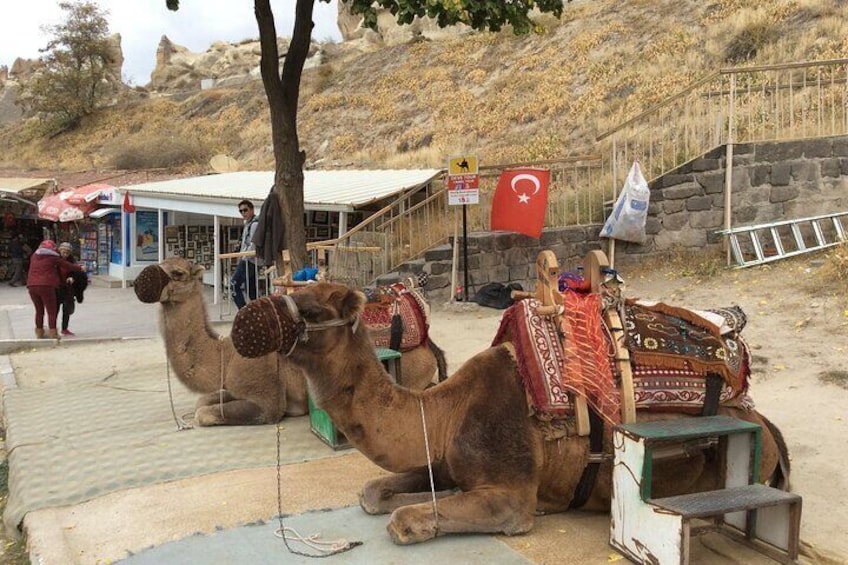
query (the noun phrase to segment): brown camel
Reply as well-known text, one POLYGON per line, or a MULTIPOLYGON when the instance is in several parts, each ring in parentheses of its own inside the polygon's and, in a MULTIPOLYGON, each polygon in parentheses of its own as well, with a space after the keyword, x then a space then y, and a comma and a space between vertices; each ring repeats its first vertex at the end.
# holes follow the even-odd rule
MULTIPOLYGON (((161 303, 160 330, 164 339, 168 361, 179 380, 193 392, 202 393, 196 404, 195 421, 200 426, 261 424, 278 422, 285 416, 300 416, 308 412, 306 383, 302 371, 288 363, 284 357, 274 352, 252 359, 241 356, 234 349, 231 337, 219 335, 210 325, 201 291, 203 268, 181 258, 169 258, 160 264, 146 267, 136 280, 134 288, 139 299, 144 303, 161 303)), ((438 369, 440 379, 444 378, 444 359, 441 350, 429 343, 402 353, 403 384, 410 387, 423 388, 431 382, 438 369)))
MULTIPOLYGON (((536 419, 528 415, 527 403, 510 342, 492 347, 474 356, 447 380, 423 391, 404 389, 391 383, 358 321, 364 302, 363 294, 333 283, 320 283, 286 297, 263 298, 239 312, 233 324, 233 340, 238 351, 247 356, 260 356, 275 350, 291 351, 290 361, 305 370, 314 402, 328 412, 337 428, 375 464, 396 474, 367 482, 360 496, 361 507, 370 514, 392 513, 388 527, 392 540, 400 545, 422 542, 440 535, 464 532, 522 534, 533 528, 535 514, 561 512, 569 509, 589 457, 589 438, 572 433, 561 439, 547 441, 536 419), (430 489, 428 459, 431 463, 437 497, 436 514, 430 489)), ((654 462, 654 496, 661 496, 717 488, 711 459, 703 452, 654 462)), ((761 481, 777 472, 781 441, 777 432, 759 413, 723 407, 719 413, 763 424, 761 481)), ((610 511, 611 464, 602 462, 598 477, 583 508, 610 511)), ((640 414, 640 421, 681 416, 640 414)))

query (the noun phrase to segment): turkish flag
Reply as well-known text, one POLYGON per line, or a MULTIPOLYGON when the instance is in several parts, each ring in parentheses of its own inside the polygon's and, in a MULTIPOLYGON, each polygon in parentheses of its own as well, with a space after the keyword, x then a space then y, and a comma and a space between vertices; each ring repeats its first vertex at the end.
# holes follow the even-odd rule
POLYGON ((499 178, 492 203, 491 220, 491 229, 517 232, 539 239, 542 232, 548 200, 548 188, 550 181, 550 170, 534 168, 506 169, 499 178))
POLYGON ((130 193, 127 191, 124 196, 122 206, 123 212, 131 214, 136 211, 136 207, 131 203, 130 193))

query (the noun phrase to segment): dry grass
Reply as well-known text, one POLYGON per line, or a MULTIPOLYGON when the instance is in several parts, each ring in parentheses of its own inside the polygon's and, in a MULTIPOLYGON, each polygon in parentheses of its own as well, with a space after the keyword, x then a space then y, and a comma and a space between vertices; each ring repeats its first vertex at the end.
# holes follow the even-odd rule
POLYGON ((726 273, 728 269, 724 253, 719 250, 697 252, 681 248, 674 248, 663 254, 654 254, 649 258, 640 260, 637 266, 627 269, 636 272, 646 272, 661 273, 669 279, 690 278, 698 280, 709 280, 721 276, 726 273))
POLYGON ((837 296, 841 296, 844 304, 844 316, 848 320, 848 242, 844 242, 840 245, 836 246, 825 254, 824 262, 819 279, 823 281, 827 281, 826 287, 837 296))
POLYGON ((848 390, 848 371, 833 370, 824 372, 819 375, 819 381, 825 384, 831 384, 848 390))
POLYGON ((110 161, 110 166, 120 170, 169 169, 182 169, 187 167, 203 165, 212 155, 207 147, 200 141, 187 138, 181 138, 158 136, 143 137, 135 136, 118 141, 114 146, 114 153, 110 161))
MULTIPOLYGON (((624 3, 599 0, 567 5, 562 20, 541 19, 542 34, 516 38, 511 32, 473 34, 437 42, 425 41, 365 53, 340 45, 327 50, 326 64, 304 72, 299 119, 300 141, 309 161, 333 165, 426 167, 441 166, 449 153, 474 152, 486 164, 562 157, 587 148, 595 136, 672 94, 730 60, 750 57, 758 63, 848 56, 848 6, 834 0, 764 0, 755 7, 743 0, 682 1, 662 0, 624 3)), ((5 147, 0 166, 16 167, 83 168, 108 165, 115 154, 114 146, 132 137, 159 139, 165 137, 196 140, 212 154, 225 152, 239 159, 243 170, 273 166, 267 105, 260 81, 243 87, 200 92, 183 98, 144 98, 132 91, 115 108, 99 114, 77 130, 48 141, 20 127, 0 129, 0 142, 5 147)))

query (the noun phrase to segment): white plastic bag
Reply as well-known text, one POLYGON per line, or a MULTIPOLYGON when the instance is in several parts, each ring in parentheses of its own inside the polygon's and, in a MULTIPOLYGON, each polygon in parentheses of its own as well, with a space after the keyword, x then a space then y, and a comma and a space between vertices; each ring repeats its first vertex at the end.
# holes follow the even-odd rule
POLYGON ((638 243, 644 243, 646 239, 645 229, 650 195, 650 190, 638 164, 635 160, 628 174, 623 188, 610 215, 599 236, 638 243))

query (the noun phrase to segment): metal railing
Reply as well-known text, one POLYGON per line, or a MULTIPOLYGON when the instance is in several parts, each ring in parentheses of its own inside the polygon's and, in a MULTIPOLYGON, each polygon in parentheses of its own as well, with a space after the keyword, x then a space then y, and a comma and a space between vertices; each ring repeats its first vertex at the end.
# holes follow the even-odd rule
MULTIPOLYGON (((361 286, 369 284, 379 276, 392 271, 400 265, 422 255, 426 250, 448 242, 451 237, 461 233, 460 206, 449 206, 444 176, 434 182, 438 188, 410 192, 373 214, 338 239, 321 243, 318 248, 326 253, 333 278, 361 286)), ((611 196, 611 182, 606 181, 607 190, 593 190, 588 183, 592 178, 603 178, 601 155, 583 155, 555 160, 480 167, 480 199, 478 205, 469 205, 466 209, 466 231, 489 231, 491 204, 498 178, 504 169, 531 166, 542 166, 552 170, 546 226, 577 225, 602 222, 604 202, 611 196)))
POLYGON ((603 154, 617 181, 621 181, 633 160, 638 159, 644 175, 650 181, 719 146, 731 143, 779 141, 848 134, 848 59, 829 60, 722 69, 707 76, 674 95, 597 137, 598 150, 603 154))
MULTIPOLYGON (((466 208, 468 232, 489 230, 491 202, 498 176, 505 169, 521 166, 540 166, 552 169, 548 211, 545 223, 546 227, 595 224, 605 221, 605 205, 614 200, 633 159, 638 159, 645 177, 650 181, 722 145, 746 142, 779 141, 848 134, 848 58, 772 65, 720 69, 596 138, 596 145, 588 154, 554 160, 480 167, 480 204, 466 208)), ((448 242, 451 236, 458 233, 458 207, 449 207, 443 177, 442 188, 423 194, 411 192, 377 212, 338 239, 322 243, 319 247, 327 252, 332 276, 362 286, 433 247, 448 242)))

